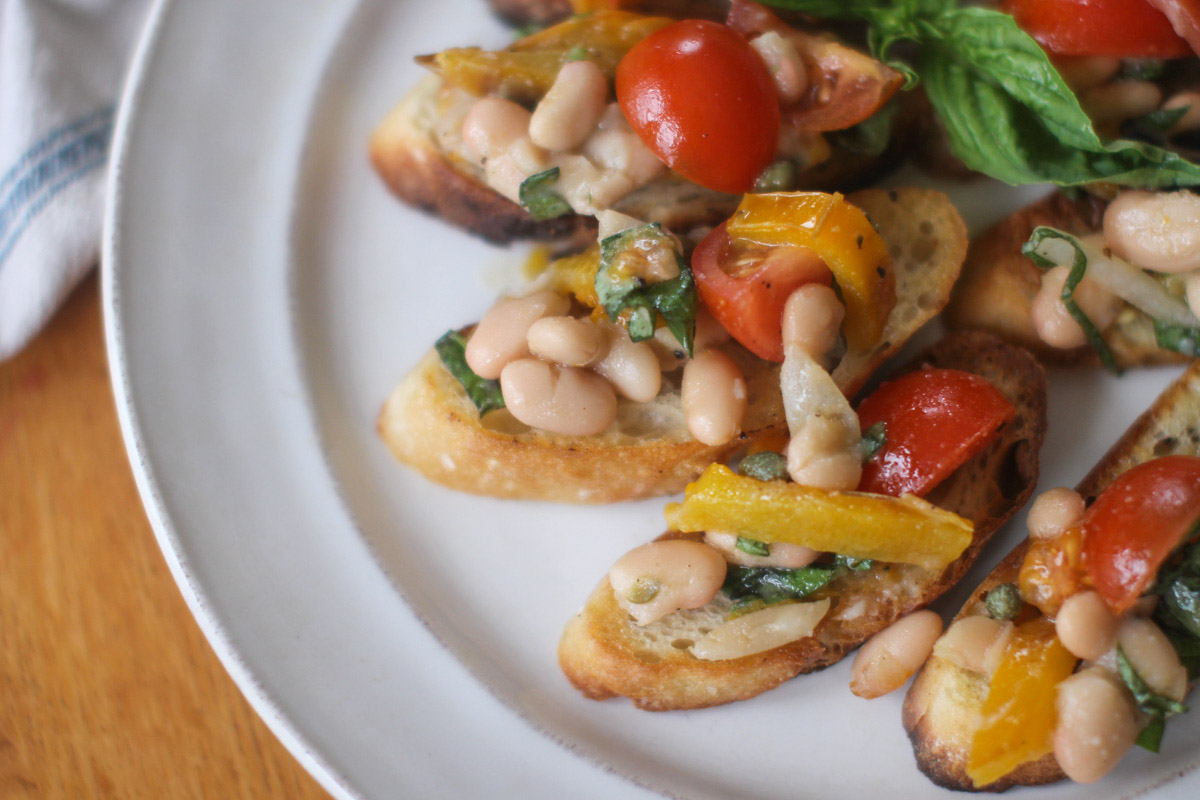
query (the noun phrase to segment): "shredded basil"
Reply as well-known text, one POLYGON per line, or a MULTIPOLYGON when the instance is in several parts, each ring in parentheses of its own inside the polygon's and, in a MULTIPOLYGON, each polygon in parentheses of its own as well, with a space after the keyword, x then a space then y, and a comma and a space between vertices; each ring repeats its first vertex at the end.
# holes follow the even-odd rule
POLYGON ((836 567, 842 568, 851 571, 865 571, 871 569, 874 565, 873 559, 859 558, 841 554, 834 555, 834 563, 836 567))
POLYGON ((864 20, 868 27, 868 42, 875 56, 905 74, 907 89, 920 80, 944 125, 954 152, 969 167, 1011 184, 1049 183, 1071 186, 1100 181, 1147 188, 1200 185, 1200 166, 1162 147, 1126 139, 1102 141, 1078 101, 1041 47, 1008 14, 994 9, 961 5, 955 0, 763 0, 768 5, 804 12, 817 17, 864 20), (915 68, 890 57, 893 46, 906 41, 915 44, 915 68))
POLYGON ((1168 324, 1154 318, 1153 322, 1157 345, 1164 349, 1175 351, 1190 357, 1200 357, 1200 329, 1168 324))
POLYGON ((750 555, 760 557, 765 557, 769 556, 769 545, 760 541, 740 536, 737 536, 736 548, 750 555))
POLYGON ((690 267, 679 251, 676 241, 657 222, 622 230, 600 242, 600 266, 595 279, 597 296, 609 319, 615 321, 626 311, 630 312, 625 324, 631 339, 636 342, 650 338, 654 333, 657 316, 661 316, 666 326, 688 355, 692 356, 697 298, 694 278, 690 267), (674 279, 650 284, 629 263, 636 265, 639 255, 663 247, 667 248, 674 254, 680 273, 674 279))
POLYGON ((1165 144, 1170 130, 1189 110, 1190 105, 1171 109, 1159 109, 1128 121, 1122 125, 1122 132, 1128 136, 1159 144, 1165 144))
POLYGON ((881 421, 873 424, 863 431, 860 449, 862 459, 864 463, 875 457, 882 448, 886 446, 887 440, 885 423, 881 421))
POLYGON ((450 330, 435 343, 435 350, 446 369, 463 387, 468 397, 477 408, 481 417, 491 411, 505 407, 505 403, 501 393, 499 381, 481 378, 468 366, 465 356, 466 339, 459 332, 450 330))
POLYGON ((560 175, 560 168, 557 166, 526 178, 519 186, 519 200, 522 207, 526 208, 535 220, 545 220, 572 213, 572 209, 566 201, 554 188, 560 175))
POLYGON ((1140 711, 1151 717, 1150 722, 1139 735, 1136 744, 1152 752, 1158 753, 1167 718, 1187 711, 1188 707, 1180 702, 1156 693, 1150 688, 1132 666, 1119 644, 1116 649, 1118 673, 1134 697, 1135 703, 1140 711))
POLYGON ((734 601, 749 597, 757 598, 768 604, 789 600, 802 599, 828 584, 840 571, 835 568, 805 567, 794 569, 771 567, 749 567, 729 566, 722 590, 734 601))
POLYGON ((1164 77, 1167 71, 1167 63, 1164 59, 1148 58, 1128 58, 1122 60, 1120 68, 1115 77, 1118 80, 1158 81, 1164 77))
POLYGON ((786 458, 782 454, 771 451, 765 451, 747 456, 738 464, 738 474, 747 477, 762 481, 781 480, 789 480, 786 458))
POLYGON ((1155 620, 1169 637, 1188 671, 1190 680, 1200 675, 1200 541, 1195 540, 1200 531, 1199 525, 1186 538, 1184 542, 1164 563, 1150 592, 1161 597, 1154 614, 1155 620))
POLYGON ((1046 240, 1058 240, 1068 243, 1074 251, 1070 272, 1062 290, 1061 299, 1070 314, 1083 330, 1087 341, 1100 358, 1105 367, 1116 374, 1122 373, 1110 348, 1099 331, 1078 305, 1074 297, 1074 292, 1085 275, 1088 263, 1086 252, 1077 238, 1060 230, 1045 226, 1036 227, 1029 239, 1022 248, 1022 253, 1041 269, 1046 270, 1059 265, 1056 261, 1046 256, 1040 249, 1046 240))

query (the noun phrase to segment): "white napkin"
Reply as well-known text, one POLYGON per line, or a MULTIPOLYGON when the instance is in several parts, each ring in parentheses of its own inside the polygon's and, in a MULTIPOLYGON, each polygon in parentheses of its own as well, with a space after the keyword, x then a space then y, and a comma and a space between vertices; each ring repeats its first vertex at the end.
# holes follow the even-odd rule
POLYGON ((68 293, 97 261, 100 247, 104 183, 117 97, 134 41, 148 5, 147 0, 0 0, 0 361, 12 355, 37 333, 68 293))

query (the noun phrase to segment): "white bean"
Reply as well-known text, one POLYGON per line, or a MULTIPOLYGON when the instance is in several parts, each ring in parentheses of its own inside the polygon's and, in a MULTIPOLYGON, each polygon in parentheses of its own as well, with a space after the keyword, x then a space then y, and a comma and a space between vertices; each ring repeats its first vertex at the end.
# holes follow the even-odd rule
POLYGON ((538 359, 528 358, 515 361, 505 367, 500 376, 501 392, 510 413, 522 423, 548 432, 571 436, 588 436, 603 433, 616 418, 616 395, 611 384, 588 370, 571 367, 559 368, 538 359))
POLYGON ((1117 642, 1130 664, 1150 689, 1159 694, 1181 701, 1186 693, 1187 685, 1187 672, 1170 641, 1158 626, 1151 620, 1139 617, 1125 617, 1117 633, 1117 642))
POLYGON ((464 118, 462 136, 468 151, 480 162, 505 151, 516 141, 528 133, 531 113, 514 102, 501 98, 487 97, 476 101, 464 118))
POLYGON ((740 431, 747 404, 747 387, 741 371, 729 356, 717 349, 708 349, 697 353, 684 367, 682 386, 682 402, 686 424, 693 437, 706 445, 720 445, 732 440, 740 431))
POLYGON ((567 63, 561 67, 552 86, 533 112, 529 127, 530 136, 536 144, 552 151, 564 151, 573 150, 584 142, 594 130, 605 109, 608 87, 607 78, 597 65, 590 61, 582 60, 567 63))
POLYGON ((1063 645, 1074 655, 1083 660, 1094 661, 1102 657, 1112 646, 1116 638, 1120 620, 1110 609, 1101 595, 1097 591, 1087 590, 1073 594, 1064 601, 1055 619, 1056 633, 1063 645))
POLYGON ((1073 490, 1065 487, 1057 487, 1044 492, 1035 499, 1027 517, 1027 527, 1031 536, 1036 539, 1048 539, 1057 537, 1079 522, 1085 510, 1085 503, 1081 495, 1073 490))
MULTIPOLYGON (((1071 269, 1063 265, 1054 267, 1042 275, 1041 286, 1033 301, 1031 319, 1039 338, 1052 347, 1067 349, 1086 345, 1086 337, 1082 328, 1071 316, 1061 298, 1062 291, 1071 269)), ((1121 300, 1085 275, 1076 288, 1074 298, 1080 309, 1098 330, 1102 331, 1111 324, 1124 304, 1121 300)))
POLYGON ((782 321, 782 333, 785 352, 790 345, 802 347, 814 360, 821 362, 837 343, 845 313, 845 308, 832 288, 819 283, 809 283, 801 286, 792 292, 785 304, 782 321))
POLYGON ((500 301, 484 315, 467 342, 465 355, 468 366, 478 375, 486 379, 496 379, 507 364, 530 355, 527 342, 528 332, 534 322, 544 317, 564 315, 569 309, 571 303, 566 297, 549 290, 543 290, 529 295, 500 301))
POLYGON ((1130 696, 1125 689, 1117 684, 1108 670, 1094 666, 1076 673, 1060 683, 1057 689, 1056 706, 1058 718, 1053 738, 1053 751, 1059 765, 1070 779, 1082 783, 1095 782, 1111 771, 1133 744, 1140 728, 1130 696))
POLYGON ((1144 115, 1157 109, 1162 101, 1162 92, 1156 85, 1148 81, 1136 80, 1124 80, 1106 83, 1081 92, 1079 96, 1081 105, 1096 126, 1116 125, 1128 119, 1144 115))
POLYGON ((1108 56, 1057 57, 1054 62, 1060 74, 1073 91, 1080 92, 1105 84, 1117 74, 1121 65, 1120 59, 1108 56))
POLYGON ((598 230, 597 240, 601 241, 622 231, 645 224, 636 218, 616 211, 606 209, 601 211, 597 214, 598 230))
POLYGON ((857 696, 869 699, 881 696, 899 688, 916 672, 929 656, 942 630, 942 620, 936 613, 923 609, 903 617, 875 635, 858 651, 852 665, 851 690, 857 696))
POLYGON ((1103 226, 1105 240, 1116 254, 1142 268, 1165 273, 1180 273, 1200 268, 1200 196, 1187 191, 1161 192, 1131 190, 1123 192, 1112 201, 1105 212, 1103 226))
MULTIPOLYGON (((703 305, 697 309, 693 339, 693 352, 700 352, 707 349, 721 346, 730 340, 730 334, 703 305)), ((656 329, 654 336, 648 343, 653 347, 660 362, 660 367, 663 372, 668 372, 677 368, 685 362, 687 357, 682 346, 667 327, 663 326, 656 329)))
POLYGON ((779 99, 786 104, 794 103, 800 100, 809 85, 808 77, 803 63, 794 44, 776 31, 768 31, 750 42, 765 64, 772 78, 779 99))
POLYGON ((965 670, 981 673, 988 676, 992 675, 1002 659, 1009 640, 1014 630, 1013 622, 997 620, 983 615, 971 615, 955 621, 938 640, 933 649, 933 654, 948 661, 965 670))
POLYGON ((791 439, 787 448, 788 472, 793 481, 799 484, 823 489, 848 491, 856 489, 861 479, 862 461, 857 438, 845 426, 840 419, 816 415, 808 418, 801 429, 791 439))
POLYGON ((636 402, 647 402, 655 398, 660 391, 662 378, 658 359, 652 347, 645 342, 633 342, 623 327, 605 323, 603 329, 607 344, 607 352, 593 367, 596 372, 611 382, 619 394, 636 402))
POLYGON ((1164 102, 1163 109, 1168 110, 1183 108, 1188 108, 1170 129, 1171 134, 1181 133, 1200 129, 1200 92, 1189 90, 1175 94, 1164 102))
POLYGON ((726 572, 726 562, 718 551, 702 543, 686 540, 665 540, 642 545, 623 555, 610 569, 609 578, 617 603, 630 614, 638 625, 645 625, 681 609, 700 608, 712 600, 723 584, 726 572))
POLYGON ((1200 271, 1199 271, 1188 276, 1185 281, 1185 296, 1190 309, 1196 317, 1200 317, 1200 271))
POLYGON ((530 351, 541 358, 567 366, 582 367, 591 363, 601 355, 603 343, 602 334, 598 327, 588 319, 578 319, 568 316, 555 316, 538 319, 529 328, 527 339, 530 351))
POLYGON ((795 569, 809 565, 820 556, 820 552, 804 546, 788 543, 777 542, 768 544, 768 555, 762 556, 752 555, 737 547, 738 535, 719 531, 705 531, 705 542, 722 553, 728 562, 739 566, 756 567, 777 567, 795 569))

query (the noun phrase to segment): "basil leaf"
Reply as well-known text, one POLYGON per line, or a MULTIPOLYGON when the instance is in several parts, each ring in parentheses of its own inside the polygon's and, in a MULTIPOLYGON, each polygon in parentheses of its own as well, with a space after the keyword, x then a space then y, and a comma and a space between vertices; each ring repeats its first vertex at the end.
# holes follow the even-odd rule
POLYGON ((1154 318, 1153 323, 1155 332, 1156 342, 1161 348, 1178 352, 1192 358, 1200 356, 1200 329, 1167 324, 1154 318))
POLYGON ((554 167, 526 178, 519 186, 519 200, 522 207, 526 208, 535 220, 546 220, 572 213, 572 209, 566 201, 553 187, 557 183, 560 173, 560 167, 554 167))
POLYGON ((466 362, 465 353, 466 340, 460 333, 452 330, 443 335, 435 344, 435 350, 445 368, 463 387, 468 397, 482 416, 491 411, 505 407, 499 381, 482 378, 472 371, 466 362))
POLYGON ((1143 728, 1135 740, 1134 744, 1148 751, 1156 754, 1160 753, 1161 742, 1165 729, 1165 719, 1161 717, 1153 717, 1143 728))
POLYGON ((860 447, 861 456, 864 463, 871 460, 887 443, 885 422, 879 421, 868 427, 862 434, 862 439, 860 447))
POLYGON ((1168 591, 1161 596, 1166 612, 1172 615, 1182 628, 1192 635, 1200 639, 1200 578, 1178 578, 1170 584, 1168 591))
POLYGON ((636 342, 650 338, 654 333, 657 316, 661 316, 669 330, 688 355, 692 356, 697 298, 695 283, 691 268, 679 252, 674 238, 664 231, 659 222, 626 229, 606 238, 600 244, 601 261, 594 283, 598 298, 610 320, 615 321, 626 310, 631 312, 625 323, 631 339, 636 342), (678 263, 679 275, 671 280, 650 284, 630 265, 658 246, 669 248, 678 263))
POLYGON ((1127 58, 1122 60, 1120 68, 1115 77, 1116 80, 1130 80, 1157 81, 1165 77, 1167 70, 1167 63, 1164 59, 1148 58, 1127 58))
POLYGON ((765 557, 769 556, 769 545, 760 541, 740 536, 737 536, 736 548, 752 556, 765 557))
POLYGON ((1050 258, 1046 255, 1048 241, 1059 241, 1067 243, 1073 250, 1071 269, 1062 291, 1061 298, 1068 312, 1083 330, 1088 343, 1097 353, 1105 367, 1117 375, 1121 372, 1110 349, 1099 331, 1074 300, 1074 292, 1085 275, 1087 267, 1087 254, 1076 238, 1060 230, 1045 226, 1035 228, 1030 238, 1022 248, 1022 254, 1034 262, 1040 269, 1048 269, 1058 265, 1058 260, 1050 258))
POLYGON ((873 568, 873 560, 866 558, 859 558, 841 554, 835 554, 834 559, 835 566, 851 571, 865 571, 873 568))
POLYGON ((729 566, 722 590, 734 601, 749 597, 756 597, 769 604, 787 600, 801 599, 828 584, 840 572, 834 568, 806 567, 794 569, 771 567, 747 567, 729 566))
POLYGON ((771 451, 765 451, 744 457, 738 466, 738 475, 762 481, 781 480, 791 480, 787 470, 787 460, 782 454, 771 451))
POLYGON ((1128 121, 1122 127, 1122 133, 1127 136, 1152 142, 1160 145, 1166 143, 1168 131, 1189 111, 1190 105, 1177 108, 1169 109, 1159 109, 1128 121))
POLYGON ((1182 703, 1154 692, 1137 673, 1119 645, 1116 650, 1118 674, 1133 695, 1138 709, 1149 716, 1164 719, 1187 711, 1188 707, 1182 703))

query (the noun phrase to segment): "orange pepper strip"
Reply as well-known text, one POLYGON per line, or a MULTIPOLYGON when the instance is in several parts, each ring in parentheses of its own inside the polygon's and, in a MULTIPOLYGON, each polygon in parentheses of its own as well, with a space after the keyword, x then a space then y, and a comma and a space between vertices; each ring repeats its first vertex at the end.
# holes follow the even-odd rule
POLYGON ((782 481, 762 481, 737 475, 721 464, 710 465, 698 480, 686 488, 684 501, 666 507, 666 518, 671 528, 688 533, 712 530, 733 533, 767 543, 782 542, 803 545, 819 551, 890 562, 911 563, 933 570, 942 569, 964 551, 973 537, 973 523, 911 495, 896 497, 854 492, 835 492, 782 481))
POLYGON ((844 328, 849 346, 856 348, 869 348, 878 342, 895 302, 895 281, 887 246, 863 211, 848 203, 840 193, 804 192, 746 194, 727 226, 727 232, 734 241, 752 242, 769 246, 799 246, 811 248, 822 258, 834 275, 846 307, 844 328))
POLYGON ((973 737, 966 773, 978 789, 989 785, 1023 764, 1040 758, 1053 751, 1052 739, 1057 719, 1055 705, 1057 685, 1071 675, 1078 660, 1056 638, 1054 624, 1044 617, 1040 616, 1017 627, 993 676, 981 712, 981 723, 973 737))

